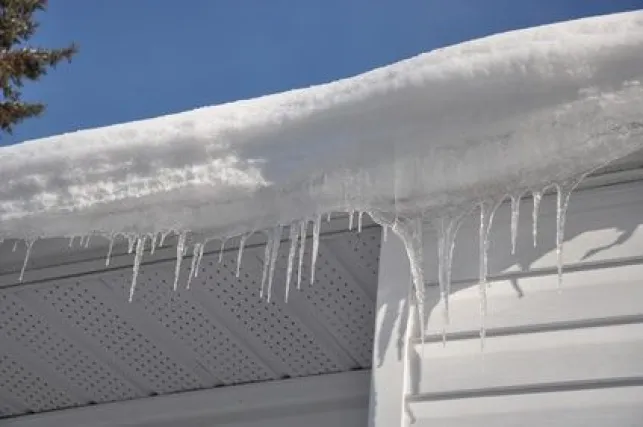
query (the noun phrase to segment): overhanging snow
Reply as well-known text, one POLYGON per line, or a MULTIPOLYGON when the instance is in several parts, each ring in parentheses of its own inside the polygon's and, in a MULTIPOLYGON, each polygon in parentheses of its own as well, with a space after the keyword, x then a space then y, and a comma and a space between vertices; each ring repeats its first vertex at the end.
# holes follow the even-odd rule
POLYGON ((430 52, 356 77, 314 87, 167 116, 40 139, 0 149, 0 233, 6 238, 31 238, 113 232, 150 233, 165 230, 206 232, 223 237, 268 228, 331 211, 378 211, 386 213, 412 213, 474 203, 496 196, 533 190, 577 176, 643 147, 643 12, 637 11, 552 25, 498 35, 430 52))

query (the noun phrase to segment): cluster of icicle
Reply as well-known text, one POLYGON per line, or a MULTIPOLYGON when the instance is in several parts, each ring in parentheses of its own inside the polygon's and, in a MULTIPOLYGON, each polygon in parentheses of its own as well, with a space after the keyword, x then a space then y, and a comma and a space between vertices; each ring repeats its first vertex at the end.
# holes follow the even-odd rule
MULTIPOLYGON (((438 241, 438 275, 441 302, 444 308, 442 337, 446 340, 446 329, 449 322, 449 297, 451 290, 451 279, 452 263, 456 235, 464 217, 474 212, 479 211, 479 283, 481 324, 480 329, 481 342, 484 346, 487 305, 487 288, 489 236, 495 211, 509 197, 511 205, 511 252, 515 254, 520 203, 524 195, 530 193, 533 199, 533 245, 537 243, 538 218, 540 202, 544 191, 551 187, 557 192, 556 246, 558 269, 558 284, 562 284, 564 227, 567 209, 571 192, 581 181, 581 177, 564 183, 552 184, 540 190, 526 190, 499 197, 485 199, 471 205, 443 209, 439 214, 422 212, 405 215, 370 210, 358 211, 349 211, 349 230, 353 230, 354 218, 357 217, 357 229, 361 232, 363 215, 368 213, 375 222, 382 226, 384 241, 389 229, 401 238, 405 246, 409 261, 422 338, 424 341, 424 294, 425 282, 423 268, 423 231, 426 226, 432 227, 436 233, 438 241)), ((212 240, 220 240, 219 263, 223 257, 226 242, 229 238, 210 238, 192 242, 190 231, 172 230, 142 235, 122 233, 112 233, 105 237, 110 239, 105 266, 109 266, 114 244, 119 237, 128 242, 128 253, 134 253, 133 272, 129 294, 129 302, 133 300, 142 260, 147 247, 152 255, 158 247, 162 246, 170 234, 176 234, 176 261, 173 286, 174 290, 178 289, 181 266, 191 247, 192 253, 190 270, 185 287, 189 288, 192 281, 198 274, 206 246, 212 240)), ((289 224, 289 245, 285 286, 285 300, 287 303, 297 260, 297 290, 301 289, 305 247, 309 226, 312 222, 312 243, 310 265, 310 284, 314 283, 319 244, 322 214, 289 224)), ((272 293, 275 268, 282 239, 283 225, 279 225, 265 232, 267 236, 264 254, 260 296, 270 302, 272 293)), ((237 257, 236 275, 239 277, 244 248, 247 240, 254 232, 240 235, 237 257)), ((25 240, 26 252, 19 278, 22 283, 32 249, 36 239, 25 240)), ((80 246, 88 247, 92 235, 80 237, 80 246)), ((70 248, 74 243, 76 235, 69 238, 70 248)), ((16 251, 18 240, 12 248, 16 251)), ((327 221, 332 216, 328 212, 327 221)))

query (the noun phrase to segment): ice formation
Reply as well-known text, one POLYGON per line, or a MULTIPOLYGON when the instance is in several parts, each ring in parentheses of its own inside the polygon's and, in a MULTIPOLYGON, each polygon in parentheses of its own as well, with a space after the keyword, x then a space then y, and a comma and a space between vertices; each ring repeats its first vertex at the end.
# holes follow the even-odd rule
POLYGON ((348 79, 308 88, 146 120, 51 137, 0 149, 0 237, 25 239, 27 250, 22 276, 35 238, 101 235, 110 239, 108 262, 115 237, 124 236, 136 258, 132 291, 147 239, 154 249, 159 232, 161 246, 169 232, 178 235, 174 289, 178 287, 182 261, 189 246, 194 250, 190 278, 196 275, 206 241, 193 241, 196 235, 224 240, 241 235, 238 264, 247 238, 254 230, 268 230, 261 293, 270 298, 275 265, 283 226, 291 226, 287 282, 288 288, 298 248, 297 289, 301 287, 308 222, 313 222, 310 277, 313 282, 321 216, 333 212, 348 212, 352 229, 354 213, 358 212, 358 230, 364 213, 402 237, 406 245, 420 313, 424 286, 422 266, 423 227, 428 223, 438 224, 440 284, 447 322, 453 241, 463 212, 480 209, 480 273, 481 313, 485 313, 488 233, 497 203, 508 196, 512 202, 512 251, 515 247, 519 200, 526 193, 533 195, 534 245, 537 239, 538 206, 544 189, 552 186, 558 190, 557 251, 561 273, 565 217, 570 191, 586 173, 643 147, 643 12, 638 11, 555 24, 493 36, 437 50, 348 79))

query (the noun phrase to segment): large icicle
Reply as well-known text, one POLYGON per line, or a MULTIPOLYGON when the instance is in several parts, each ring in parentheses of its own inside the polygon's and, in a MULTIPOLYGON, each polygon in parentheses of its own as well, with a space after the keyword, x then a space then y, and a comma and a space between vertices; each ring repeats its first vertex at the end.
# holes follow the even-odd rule
POLYGON ((197 255, 196 253, 197 257, 195 268, 194 275, 195 278, 198 277, 199 271, 202 261, 206 244, 207 244, 207 240, 201 244, 199 245, 199 249, 197 255))
POLYGON ((32 248, 35 242, 35 239, 30 239, 26 241, 25 242, 26 246, 26 250, 24 259, 19 278, 19 282, 22 282, 23 280, 26 268, 32 251, 32 248))
POLYGON ((303 268, 303 260, 305 252, 305 247, 307 231, 307 225, 308 221, 305 219, 299 222, 300 230, 299 236, 300 238, 299 254, 298 261, 297 290, 301 289, 302 276, 303 268))
POLYGON ((179 235, 177 243, 176 252, 176 261, 173 288, 175 292, 178 288, 178 283, 180 274, 180 270, 184 254, 184 250, 186 241, 187 234, 184 232, 179 235))
POLYGON ((355 211, 354 210, 350 210, 348 213, 349 217, 349 221, 348 228, 349 231, 352 231, 353 228, 355 211))
POLYGON ((225 246, 227 239, 221 239, 221 243, 218 260, 218 263, 220 263, 223 261, 223 257, 225 249, 225 246))
POLYGON ((267 293, 267 302, 271 302, 272 290, 272 286, 275 272, 275 268, 278 257, 280 244, 282 235, 282 226, 278 226, 273 229, 272 233, 270 253, 270 262, 268 278, 267 293))
POLYGON ((261 285, 260 290, 260 299, 263 299, 269 268, 271 251, 273 244, 272 240, 274 235, 274 233, 267 232, 267 239, 264 250, 263 264, 262 273, 261 285))
POLYGON ((240 243, 237 256, 236 275, 237 279, 240 275, 240 271, 241 263, 243 255, 244 248, 247 240, 251 234, 249 233, 250 234, 245 234, 241 235, 240 239, 240 243))
POLYGON ((492 200, 494 199, 480 203, 480 210, 479 239, 479 281, 480 303, 480 315, 481 323, 480 328, 481 348, 484 348, 484 344, 486 333, 486 327, 485 323, 487 312, 487 291, 488 283, 487 279, 488 269, 488 260, 489 236, 495 213, 502 202, 502 199, 492 200))
POLYGON ((313 285, 315 280, 315 276, 316 266, 318 256, 319 248, 320 231, 321 225, 321 215, 316 215, 313 220, 313 228, 311 258, 311 267, 310 265, 311 275, 310 284, 313 285))
POLYGON ((403 241, 409 261, 411 276, 417 302, 418 315, 420 322, 420 331, 422 343, 424 343, 425 337, 425 327, 424 306, 425 302, 424 283, 424 272, 423 265, 424 261, 423 252, 423 224, 421 216, 409 218, 397 218, 393 224, 392 229, 403 241))
POLYGON ((539 209, 542 198, 542 191, 533 191, 532 194, 533 203, 532 218, 532 230, 533 244, 535 248, 537 245, 538 223, 539 209))
POLYGON ((288 255, 286 276, 285 293, 284 300, 287 304, 290 290, 290 285, 292 280, 293 268, 294 260, 299 239, 299 230, 296 224, 291 224, 289 231, 289 239, 290 243, 288 255))
POLYGON ((468 212, 460 212, 455 215, 447 215, 436 222, 438 238, 438 276, 441 299, 444 305, 443 316, 443 327, 442 334, 443 344, 446 344, 446 328, 450 321, 450 312, 449 301, 451 290, 451 282, 453 254, 455 246, 455 239, 463 219, 468 212))
POLYGON ((190 289, 191 281, 192 283, 193 278, 197 276, 197 272, 199 256, 201 252, 201 248, 203 247, 203 243, 195 243, 193 246, 193 252, 190 269, 187 281, 186 289, 190 289))
POLYGON ((511 202, 511 252, 513 256, 516 252, 516 248, 518 227, 520 210, 520 203, 522 194, 519 194, 510 196, 511 202))
POLYGON ((557 193, 556 229, 556 244, 557 264, 558 284, 559 292, 562 288, 563 276, 563 266, 564 264, 563 253, 565 226, 566 219, 569 202, 572 192, 580 183, 586 174, 555 185, 557 193))
POLYGON ((152 256, 155 252, 156 246, 157 245, 158 233, 154 232, 155 233, 151 233, 150 239, 150 253, 152 256))
POLYGON ((358 233, 361 233, 362 229, 363 221, 363 216, 364 212, 363 211, 359 211, 358 216, 358 225, 357 230, 358 228, 358 233))
POLYGON ((134 259, 133 268, 132 279, 129 294, 129 302, 132 302, 140 270, 140 266, 144 252, 146 236, 144 235, 137 238, 136 245, 135 255, 134 259))
POLYGON ((109 243, 108 250, 106 258, 105 266, 107 267, 110 265, 114 244, 115 238, 115 234, 111 232, 109 239, 109 243))

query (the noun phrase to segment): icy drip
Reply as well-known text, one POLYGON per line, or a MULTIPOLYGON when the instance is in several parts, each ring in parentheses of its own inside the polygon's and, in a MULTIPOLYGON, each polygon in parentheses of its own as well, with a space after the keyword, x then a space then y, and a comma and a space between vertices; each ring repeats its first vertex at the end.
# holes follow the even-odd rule
POLYGON ((388 226, 384 225, 382 225, 382 238, 385 243, 387 241, 388 233, 388 226))
POLYGON ((111 258, 113 250, 115 238, 115 235, 112 233, 109 238, 109 243, 108 250, 105 264, 107 268, 110 264, 111 258))
POLYGON ((517 234, 518 228, 520 209, 520 202, 522 195, 520 194, 518 195, 512 195, 511 198, 511 252, 513 256, 516 252, 517 234))
POLYGON ((178 238, 176 250, 176 261, 173 288, 175 292, 178 288, 178 283, 180 272, 180 270, 184 254, 185 245, 187 234, 185 233, 181 233, 178 238))
POLYGON ((204 245, 201 243, 195 243, 193 246, 193 253, 192 257, 190 270, 187 281, 186 289, 190 289, 190 286, 193 278, 197 276, 198 263, 199 257, 199 253, 201 253, 201 249, 204 245))
POLYGON ((264 250, 263 266, 262 273, 261 285, 260 290, 260 299, 263 299, 264 291, 267 278, 270 261, 270 256, 272 244, 273 233, 267 233, 267 239, 264 250))
POLYGON ((420 216, 411 218, 399 218, 395 220, 392 229, 403 241, 409 261, 412 281, 416 297, 422 344, 424 344, 425 336, 425 322, 424 311, 425 297, 424 290, 423 251, 423 227, 422 218, 420 216))
POLYGON ((268 304, 271 300, 272 292, 273 277, 274 278, 276 262, 278 258, 279 249, 281 240, 282 232, 282 226, 277 226, 273 231, 271 246, 270 251, 270 262, 268 278, 267 296, 267 300, 268 304))
POLYGON ((488 270, 488 260, 489 236, 495 212, 503 200, 490 200, 480 204, 479 244, 479 281, 480 303, 480 318, 481 323, 480 328, 481 348, 484 349, 484 344, 486 333, 486 328, 485 323, 487 312, 487 290, 488 284, 487 280, 488 270))
POLYGON ((542 198, 542 191, 533 191, 532 194, 533 201, 532 220, 532 230, 533 244, 535 248, 537 245, 538 223, 539 209, 542 198))
POLYGON ((92 235, 91 234, 86 236, 86 239, 83 246, 84 248, 88 248, 89 247, 92 235))
POLYGON ((307 220, 302 220, 299 225, 300 227, 300 234, 299 232, 300 240, 298 263, 297 290, 301 289, 302 276, 303 268, 303 261, 305 252, 305 248, 307 229, 307 220))
POLYGON ((18 240, 17 239, 14 243, 12 250, 12 252, 14 252, 15 253, 17 249, 18 240))
POLYGON ((194 278, 198 277, 198 275, 202 261, 206 244, 207 244, 207 240, 205 242, 199 245, 199 247, 198 251, 196 255, 196 264, 194 272, 194 278))
POLYGON ((133 302, 133 297, 136 286, 139 273, 140 269, 140 265, 144 252, 146 236, 142 236, 137 239, 136 243, 136 247, 134 260, 133 267, 132 279, 129 294, 129 302, 133 302))
POLYGON ((450 314, 449 299, 451 291, 451 282, 453 254, 455 246, 455 239, 465 214, 462 213, 454 217, 447 216, 437 221, 438 243, 438 276, 441 299, 443 303, 443 325, 442 336, 443 344, 446 344, 446 328, 450 322, 450 314))
POLYGON ((158 235, 158 233, 153 233, 151 234, 150 247, 150 254, 153 255, 155 251, 157 243, 158 235))
POLYGON ((362 229, 363 220, 363 216, 364 212, 362 211, 361 210, 358 214, 358 233, 361 233, 362 229))
POLYGON ((35 242, 35 240, 31 239, 26 241, 25 242, 26 246, 26 250, 24 259, 19 278, 19 282, 22 282, 24 277, 25 271, 30 258, 32 248, 35 242))
POLYGON ((299 229, 294 225, 296 224, 291 224, 289 231, 289 239, 290 243, 288 255, 286 276, 285 293, 284 300, 287 304, 289 295, 292 277, 294 260, 299 239, 299 229))
POLYGON ((137 236, 130 234, 128 236, 127 234, 128 246, 128 254, 132 254, 134 250, 135 245, 137 240, 137 236))
POLYGON ((331 222, 332 216, 332 212, 328 212, 326 216, 326 220, 327 222, 331 222))
POLYGON ((222 239, 221 242, 220 250, 219 252, 218 263, 220 263, 222 262, 225 249, 225 246, 227 239, 222 239))
POLYGON ((350 232, 353 228, 354 222, 354 216, 355 212, 356 211, 352 210, 348 212, 349 216, 349 220, 348 229, 350 232))
MULTIPOLYGON (((76 236, 70 236, 69 238, 69 242, 68 247, 71 248, 73 247, 73 244, 76 236)), ((14 245, 14 252, 15 250, 15 243, 14 245)))
POLYGON ((311 260, 311 267, 310 265, 311 273, 311 279, 310 284, 312 285, 315 280, 315 274, 319 248, 319 244, 321 221, 321 215, 316 215, 313 220, 313 233, 312 237, 313 239, 312 243, 311 260))
POLYGON ((171 232, 172 231, 165 231, 161 233, 160 241, 158 245, 160 247, 162 247, 167 237, 171 232))
POLYGON ((585 174, 579 177, 562 183, 556 184, 557 196, 556 229, 556 244, 557 264, 558 284, 559 292, 562 288, 563 276, 563 267, 564 263, 563 254, 565 224, 570 197, 572 192, 580 183, 585 176, 585 174))
POLYGON ((236 275, 237 279, 240 275, 240 268, 243 255, 244 248, 246 243, 246 241, 250 235, 251 234, 245 234, 240 237, 240 243, 237 255, 236 275))

